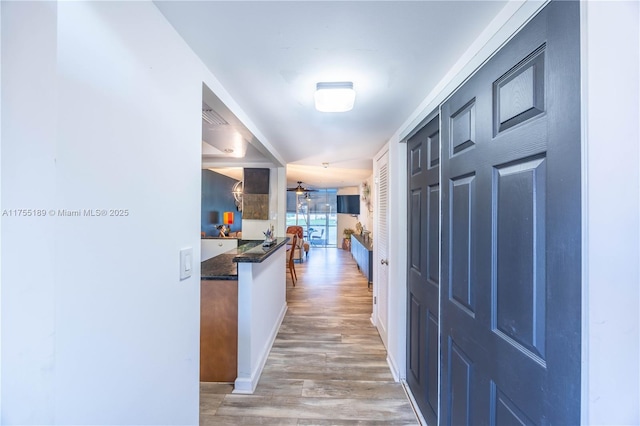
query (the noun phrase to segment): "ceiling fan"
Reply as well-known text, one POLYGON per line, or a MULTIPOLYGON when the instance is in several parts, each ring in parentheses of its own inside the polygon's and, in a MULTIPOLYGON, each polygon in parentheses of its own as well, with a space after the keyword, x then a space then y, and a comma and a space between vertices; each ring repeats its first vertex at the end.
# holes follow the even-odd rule
POLYGON ((315 192, 319 190, 315 189, 312 189, 306 188, 302 186, 302 181, 298 181, 297 183, 298 183, 297 187, 291 188, 287 188, 287 191, 293 191, 297 193, 295 194, 302 194, 310 192, 315 192))

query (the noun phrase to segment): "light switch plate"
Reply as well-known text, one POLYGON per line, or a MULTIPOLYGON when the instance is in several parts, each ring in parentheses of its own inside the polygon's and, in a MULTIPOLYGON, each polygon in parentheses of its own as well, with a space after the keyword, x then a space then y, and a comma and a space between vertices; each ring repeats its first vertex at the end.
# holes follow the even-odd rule
POLYGON ((190 247, 188 247, 180 250, 180 281, 190 277, 192 272, 193 254, 193 249, 190 247))

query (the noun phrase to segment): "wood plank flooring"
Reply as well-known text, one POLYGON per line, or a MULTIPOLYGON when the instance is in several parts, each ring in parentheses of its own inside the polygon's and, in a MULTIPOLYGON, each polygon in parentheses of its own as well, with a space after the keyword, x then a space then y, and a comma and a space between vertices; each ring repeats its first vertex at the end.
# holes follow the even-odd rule
POLYGON ((208 383, 201 383, 200 406, 200 425, 419 425, 400 383, 394 382, 386 362, 386 352, 377 332, 370 321, 372 306, 372 294, 363 275, 358 270, 349 252, 339 249, 313 247, 306 262, 294 265, 298 276, 296 287, 292 286, 291 277, 287 273, 287 296, 288 310, 268 359, 256 392, 252 395, 231 395, 232 385, 208 383))

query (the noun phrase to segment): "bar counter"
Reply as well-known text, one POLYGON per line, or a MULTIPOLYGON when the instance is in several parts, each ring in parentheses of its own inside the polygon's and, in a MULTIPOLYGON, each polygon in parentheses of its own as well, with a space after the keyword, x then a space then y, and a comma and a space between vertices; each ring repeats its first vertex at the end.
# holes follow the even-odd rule
POLYGON ((263 241, 245 241, 238 247, 201 262, 201 281, 200 380, 204 382, 234 382, 234 393, 253 393, 286 310, 286 244, 289 238, 277 238, 272 246, 262 247, 263 241))
POLYGON ((237 263, 261 263, 288 242, 289 238, 284 238, 277 238, 274 245, 267 247, 262 247, 262 241, 257 240, 243 241, 243 244, 224 253, 202 262, 201 265, 201 280, 238 280, 237 263))

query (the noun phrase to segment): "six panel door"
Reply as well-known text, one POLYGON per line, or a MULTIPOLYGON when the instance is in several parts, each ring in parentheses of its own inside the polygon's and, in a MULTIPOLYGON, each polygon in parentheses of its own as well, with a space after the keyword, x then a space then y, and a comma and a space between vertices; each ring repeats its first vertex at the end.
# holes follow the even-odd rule
POLYGON ((501 424, 580 424, 581 250, 579 24, 578 2, 552 2, 547 6, 441 106, 442 236, 441 245, 441 382, 440 423, 454 425, 501 424))
POLYGON ((440 200, 439 173, 440 153, 439 116, 432 119, 408 141, 408 224, 409 228, 408 241, 407 362, 407 382, 420 408, 421 412, 429 424, 437 425, 438 397, 439 380, 438 375, 439 353, 438 349, 439 305, 439 251, 440 247, 439 222, 440 200))

